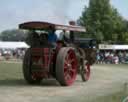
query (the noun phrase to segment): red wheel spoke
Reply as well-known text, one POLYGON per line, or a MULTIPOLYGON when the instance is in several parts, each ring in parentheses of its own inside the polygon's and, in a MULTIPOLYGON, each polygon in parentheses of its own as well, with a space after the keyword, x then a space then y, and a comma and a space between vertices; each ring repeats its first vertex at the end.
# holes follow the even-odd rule
POLYGON ((69 73, 65 76, 66 80, 70 80, 71 78, 70 74, 69 73))
POLYGON ((75 69, 69 69, 70 72, 75 73, 75 69))
POLYGON ((87 74, 89 72, 90 71, 86 68, 85 70, 87 74))
POLYGON ((64 74, 64 76, 67 76, 68 72, 67 69, 64 74))
POLYGON ((75 61, 75 59, 72 59, 68 62, 71 64, 73 64, 71 63, 75 61))
POLYGON ((68 61, 69 59, 69 54, 67 55, 65 60, 68 61))
POLYGON ((64 68, 67 68, 68 67, 68 63, 65 63, 64 66, 64 68))
POLYGON ((69 66, 68 65, 68 62, 69 61, 65 60, 65 65, 69 66))

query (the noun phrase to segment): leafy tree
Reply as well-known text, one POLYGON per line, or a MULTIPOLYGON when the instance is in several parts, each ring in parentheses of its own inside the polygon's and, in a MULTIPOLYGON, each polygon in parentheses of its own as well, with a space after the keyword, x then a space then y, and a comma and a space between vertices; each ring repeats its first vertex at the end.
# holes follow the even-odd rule
POLYGON ((123 42, 127 43, 128 45, 128 32, 125 32, 123 35, 123 42))
POLYGON ((88 9, 86 6, 85 8, 82 14, 82 15, 78 21, 80 25, 85 26, 87 30, 87 34, 92 34, 90 35, 100 41, 116 41, 114 42, 123 41, 124 39, 122 34, 125 32, 125 26, 123 18, 121 17, 117 10, 118 9, 113 8, 110 4, 110 0, 90 0, 88 9))
POLYGON ((6 30, 2 32, 1 31, 0 38, 3 42, 4 41, 24 41, 26 37, 26 33, 25 32, 21 30, 14 29, 12 30, 6 30))

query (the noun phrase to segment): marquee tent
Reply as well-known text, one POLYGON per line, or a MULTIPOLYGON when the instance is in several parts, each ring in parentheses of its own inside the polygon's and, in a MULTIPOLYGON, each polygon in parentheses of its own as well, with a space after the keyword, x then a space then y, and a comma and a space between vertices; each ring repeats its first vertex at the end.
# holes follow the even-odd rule
POLYGON ((128 45, 115 45, 103 44, 99 44, 99 49, 102 50, 128 50, 128 45))
POLYGON ((19 48, 29 48, 29 46, 24 42, 4 42, 0 41, 0 48, 14 49, 19 48))

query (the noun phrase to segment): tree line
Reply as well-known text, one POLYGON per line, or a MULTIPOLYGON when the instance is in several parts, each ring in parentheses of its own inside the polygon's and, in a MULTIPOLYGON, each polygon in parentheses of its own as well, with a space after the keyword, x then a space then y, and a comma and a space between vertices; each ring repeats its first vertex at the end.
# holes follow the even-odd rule
MULTIPOLYGON (((84 8, 84 9, 81 16, 77 21, 78 24, 83 26, 85 27, 87 31, 85 35, 84 33, 84 37, 93 38, 98 39, 96 40, 100 43, 109 43, 124 44, 128 44, 128 21, 122 17, 118 11, 110 4, 110 0, 90 0, 89 2, 89 6, 84 8)), ((27 36, 26 32, 21 30, 15 29, 11 30, 6 30, 0 33, 0 40, 5 41, 25 41, 26 36, 27 36)))
POLYGON ((13 29, 11 30, 6 30, 0 33, 0 40, 3 41, 25 41, 27 34, 28 33, 22 30, 17 29, 13 29))
POLYGON ((97 39, 99 43, 117 43, 122 44, 127 43, 128 45, 128 21, 122 17, 116 9, 110 4, 110 0, 90 0, 89 2, 89 6, 84 8, 84 12, 83 10, 81 17, 77 20, 78 24, 83 26, 85 27, 87 31, 85 36, 88 37, 92 37, 97 39))

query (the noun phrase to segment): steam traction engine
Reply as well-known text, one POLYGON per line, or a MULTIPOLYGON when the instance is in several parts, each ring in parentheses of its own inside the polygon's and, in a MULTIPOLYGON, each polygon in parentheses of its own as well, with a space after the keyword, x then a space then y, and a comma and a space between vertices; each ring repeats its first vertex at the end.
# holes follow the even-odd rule
POLYGON ((80 73, 83 81, 85 81, 89 80, 90 74, 90 65, 92 65, 95 61, 95 51, 93 47, 93 39, 75 39, 74 34, 76 32, 85 32, 85 30, 83 27, 75 26, 59 25, 50 23, 42 22, 27 22, 19 25, 20 30, 21 29, 28 30, 32 33, 29 33, 28 42, 30 46, 30 48, 26 51, 23 62, 23 72, 25 80, 30 84, 38 84, 40 83, 42 79, 47 78, 53 77, 54 78, 63 86, 68 86, 73 84, 76 78, 78 72, 80 73), (56 43, 56 47, 53 47, 47 40, 47 32, 51 30, 51 29, 60 30, 66 30, 70 32, 70 37, 68 41, 69 42, 67 42, 63 40, 58 40, 56 43), (86 42, 88 43, 86 47, 86 42), (36 33, 39 32, 39 34, 36 33))

